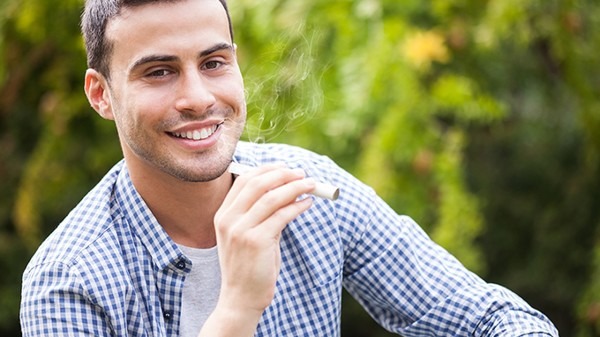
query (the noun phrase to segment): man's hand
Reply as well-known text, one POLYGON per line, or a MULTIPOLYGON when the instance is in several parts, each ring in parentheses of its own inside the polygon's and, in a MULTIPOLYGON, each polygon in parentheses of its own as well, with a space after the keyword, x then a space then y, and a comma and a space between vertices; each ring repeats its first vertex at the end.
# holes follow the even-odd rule
POLYGON ((237 178, 214 219, 222 278, 221 290, 217 306, 202 330, 200 336, 227 336, 230 330, 236 336, 252 336, 263 312, 273 299, 276 281, 279 273, 281 261, 279 241, 282 231, 288 223, 310 207, 312 203, 312 198, 297 199, 315 188, 315 181, 305 178, 304 171, 287 169, 280 165, 267 165, 242 175, 237 178))

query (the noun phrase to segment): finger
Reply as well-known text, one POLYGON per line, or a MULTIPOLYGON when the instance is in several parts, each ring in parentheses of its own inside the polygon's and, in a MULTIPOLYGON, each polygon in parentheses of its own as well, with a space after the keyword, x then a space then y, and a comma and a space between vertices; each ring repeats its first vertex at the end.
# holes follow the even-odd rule
MULTIPOLYGON (((305 174, 296 170, 282 169, 280 165, 269 165, 264 167, 259 168, 255 171, 238 178, 226 198, 214 217, 215 225, 222 230, 228 231, 233 226, 253 227, 266 217, 264 216, 258 219, 246 216, 249 209, 266 193, 270 190, 287 183, 295 179, 300 179, 305 174), (235 187, 239 183, 240 185, 235 187)), ((289 199, 288 203, 294 200, 289 199)))
POLYGON ((246 214, 247 218, 254 219, 254 223, 258 224, 263 222, 284 207, 294 203, 300 196, 309 192, 314 188, 316 182, 312 179, 300 179, 285 184, 271 190, 261 196, 251 207, 246 214))
POLYGON ((232 205, 239 212, 244 212, 248 210, 261 198, 270 191, 296 180, 304 178, 304 172, 301 170, 296 170, 280 168, 267 168, 253 174, 242 175, 236 179, 235 185, 238 185, 228 193, 227 205, 224 201, 225 206, 232 205))
POLYGON ((225 205, 231 204, 239 194, 240 192, 251 179, 273 170, 285 168, 284 164, 279 163, 277 164, 268 164, 253 168, 241 175, 236 177, 234 182, 223 203, 225 205))
POLYGON ((281 233, 285 227, 302 213, 310 208, 313 202, 313 198, 307 198, 291 203, 279 209, 263 221, 259 226, 255 226, 252 230, 258 232, 262 237, 276 239, 274 238, 279 238, 281 233))

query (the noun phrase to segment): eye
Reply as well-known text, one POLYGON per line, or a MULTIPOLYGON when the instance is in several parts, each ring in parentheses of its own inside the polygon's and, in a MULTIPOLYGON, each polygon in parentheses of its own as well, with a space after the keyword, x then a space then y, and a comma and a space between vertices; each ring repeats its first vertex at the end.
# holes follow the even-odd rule
POLYGON ((167 76, 171 74, 173 72, 167 69, 161 68, 159 69, 155 69, 150 71, 145 75, 146 77, 155 78, 159 78, 167 76))
POLYGON ((224 63, 220 61, 215 60, 212 60, 205 62, 202 66, 203 69, 208 70, 215 70, 220 68, 224 63))

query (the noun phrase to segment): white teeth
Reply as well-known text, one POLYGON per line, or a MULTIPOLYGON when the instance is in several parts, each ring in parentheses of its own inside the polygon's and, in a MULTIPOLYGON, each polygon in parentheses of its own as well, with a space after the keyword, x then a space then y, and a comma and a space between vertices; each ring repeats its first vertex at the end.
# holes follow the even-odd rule
POLYGON ((197 130, 196 130, 184 132, 174 132, 173 135, 177 137, 186 139, 195 140, 200 140, 205 139, 209 137, 213 134, 214 134, 218 127, 218 125, 197 130))

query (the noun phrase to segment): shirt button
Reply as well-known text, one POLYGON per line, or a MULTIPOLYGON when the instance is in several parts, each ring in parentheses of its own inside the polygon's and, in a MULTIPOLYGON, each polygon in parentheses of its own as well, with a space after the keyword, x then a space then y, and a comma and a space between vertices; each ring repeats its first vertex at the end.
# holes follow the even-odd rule
POLYGON ((179 260, 181 261, 177 262, 176 267, 181 270, 184 270, 186 267, 186 262, 183 260, 179 260))
POLYGON ((172 311, 164 311, 163 316, 166 321, 170 321, 172 319, 173 313, 172 311))

